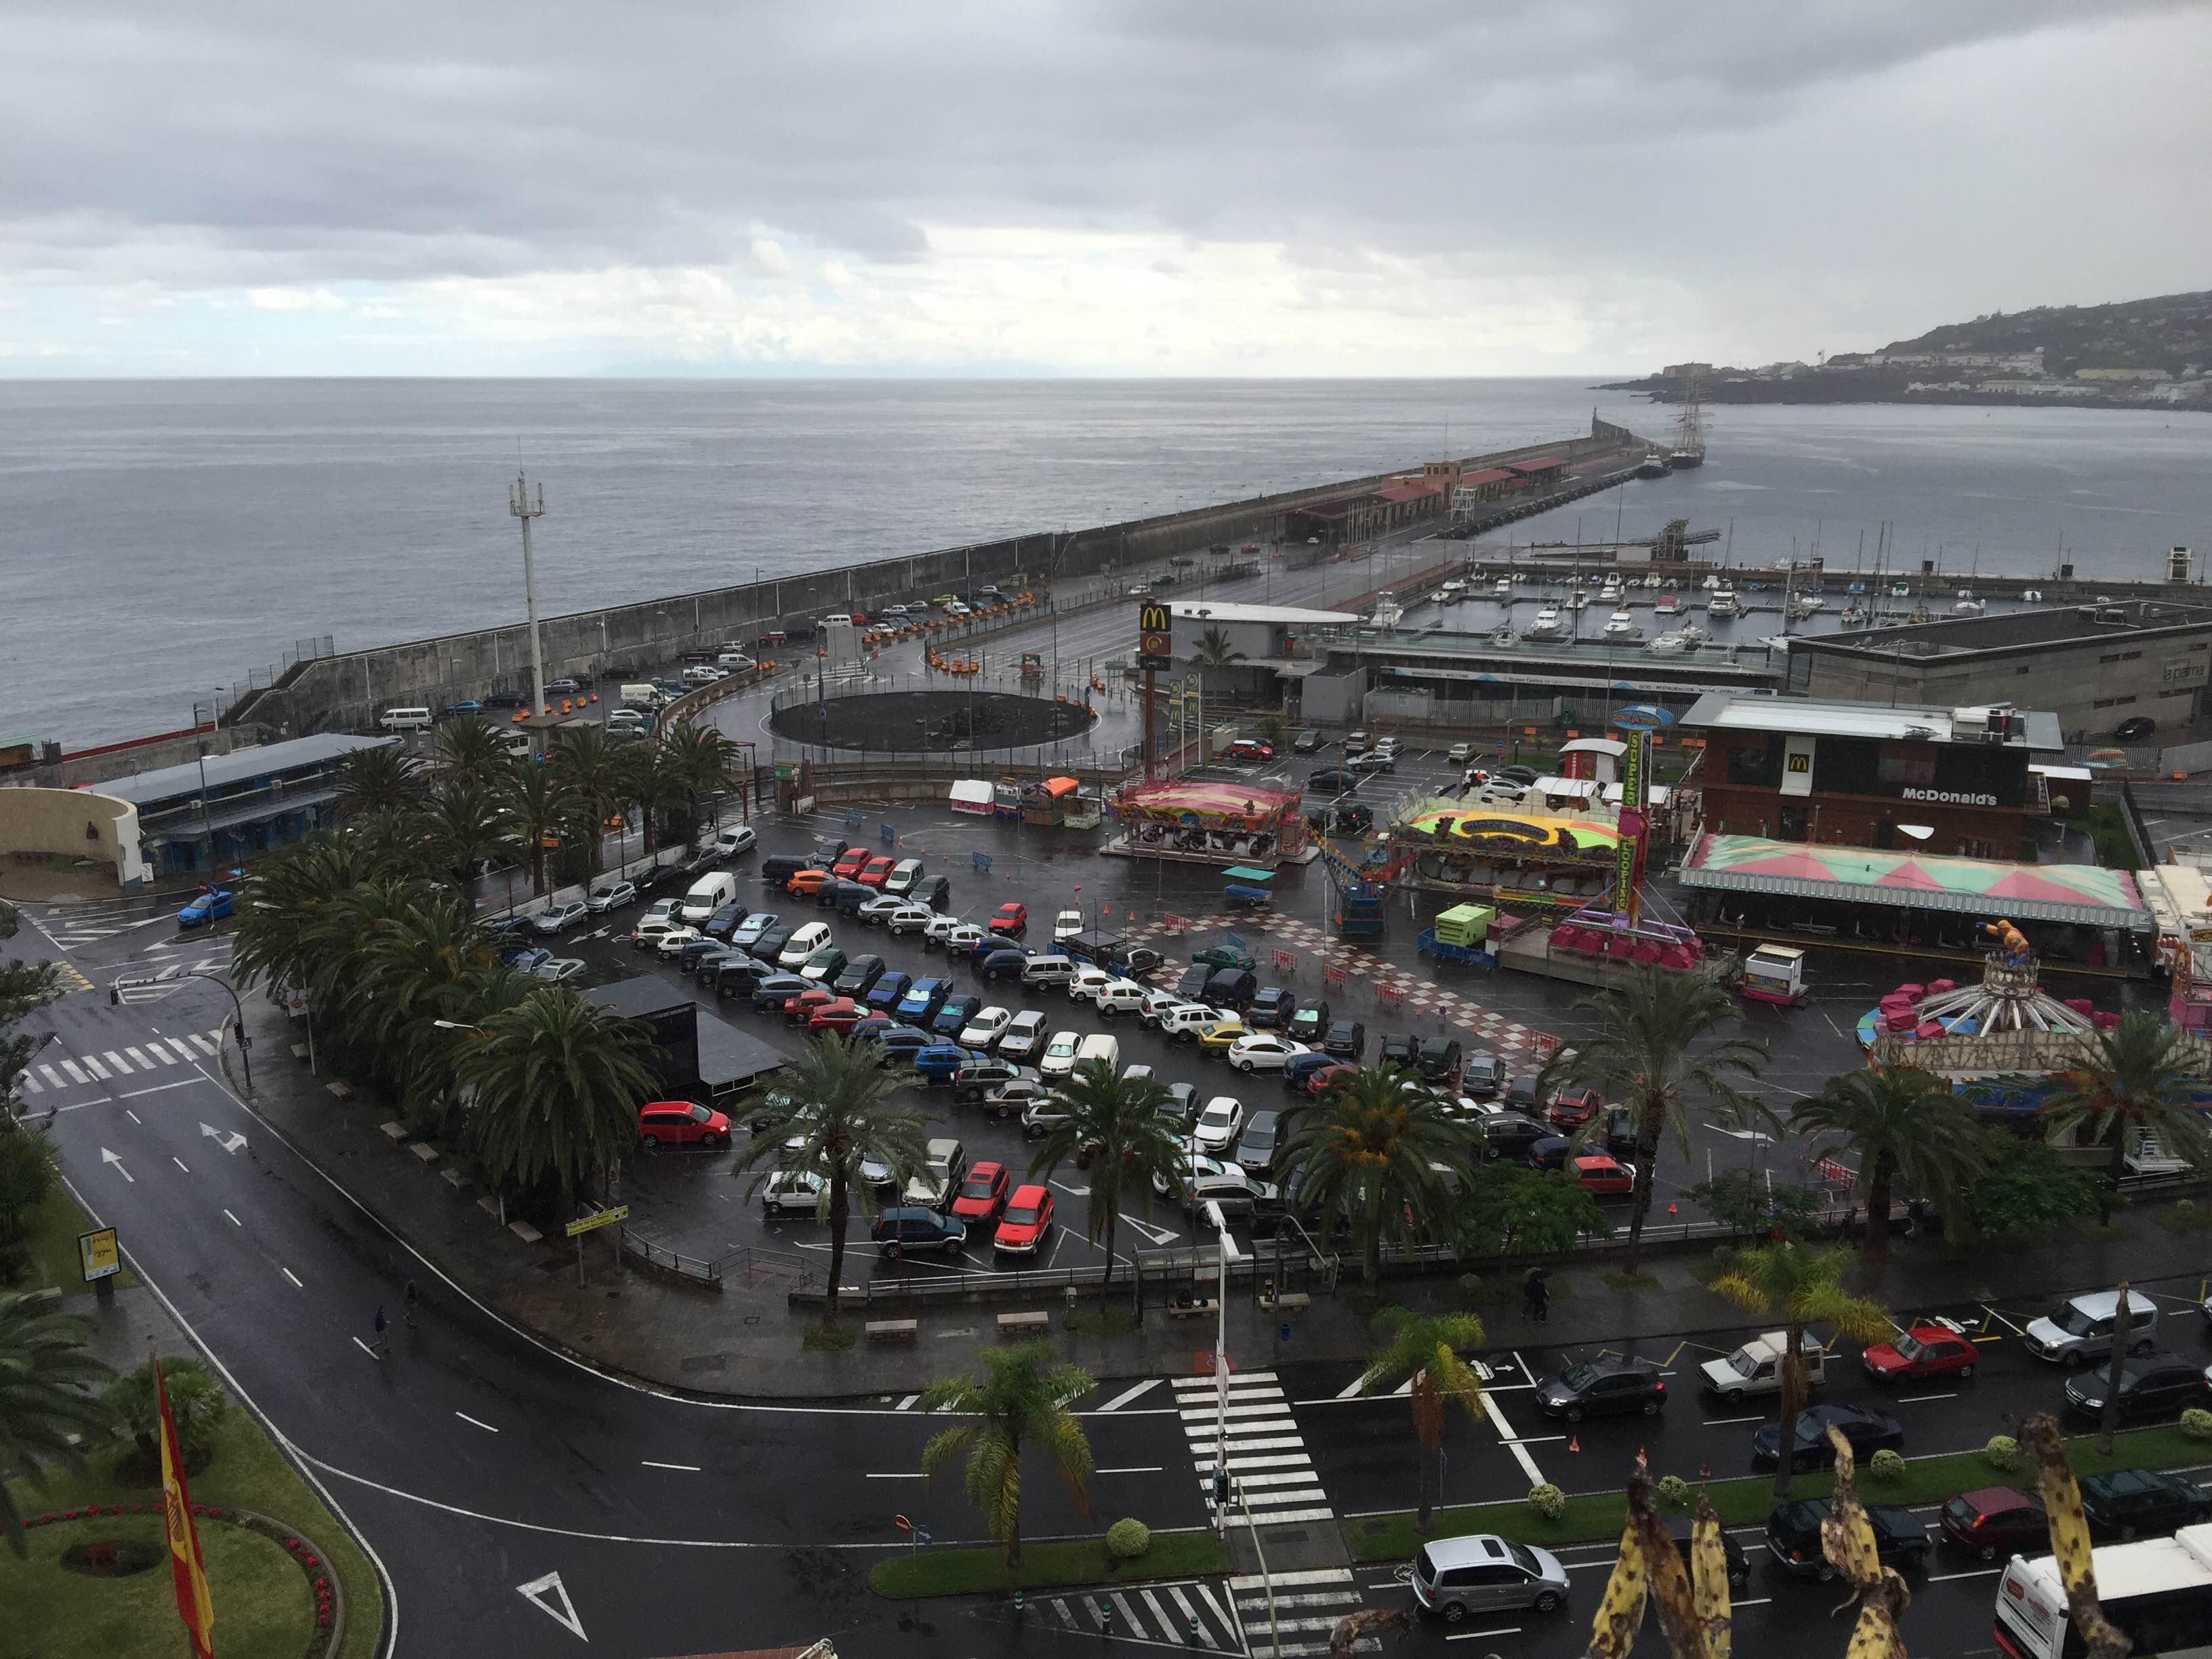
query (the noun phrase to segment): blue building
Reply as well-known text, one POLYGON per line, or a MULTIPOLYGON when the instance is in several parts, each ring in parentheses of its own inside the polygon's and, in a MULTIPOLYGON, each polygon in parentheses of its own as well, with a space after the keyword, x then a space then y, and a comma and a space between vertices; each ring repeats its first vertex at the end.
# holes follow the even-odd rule
POLYGON ((254 747, 104 781, 97 792, 135 804, 146 861, 156 877, 206 873, 246 861, 335 822, 338 766, 352 752, 394 744, 395 738, 324 733, 254 747))

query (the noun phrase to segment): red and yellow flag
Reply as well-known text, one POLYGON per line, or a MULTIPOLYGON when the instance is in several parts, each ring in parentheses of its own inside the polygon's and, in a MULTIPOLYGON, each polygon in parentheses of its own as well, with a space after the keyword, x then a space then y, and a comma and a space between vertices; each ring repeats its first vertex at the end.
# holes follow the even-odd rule
POLYGON ((153 1364, 159 1403, 161 1467, 167 1534, 173 1559, 173 1576, 179 1611, 192 1642, 195 1659, 212 1659, 213 1611, 175 1430, 157 1359, 153 1364))

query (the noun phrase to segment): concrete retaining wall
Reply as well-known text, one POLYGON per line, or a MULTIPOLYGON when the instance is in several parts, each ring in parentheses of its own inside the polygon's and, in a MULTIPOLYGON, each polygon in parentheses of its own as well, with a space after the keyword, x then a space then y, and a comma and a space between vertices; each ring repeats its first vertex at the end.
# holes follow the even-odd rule
POLYGON ((42 864, 50 858, 90 859, 108 867, 125 888, 138 886, 149 878, 142 853, 137 810, 133 803, 88 790, 32 787, 0 789, 0 851, 13 860, 42 864))

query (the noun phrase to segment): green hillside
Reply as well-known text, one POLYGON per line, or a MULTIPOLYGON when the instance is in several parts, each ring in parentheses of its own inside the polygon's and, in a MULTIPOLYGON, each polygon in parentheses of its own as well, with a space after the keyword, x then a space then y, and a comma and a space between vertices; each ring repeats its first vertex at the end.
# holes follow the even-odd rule
POLYGON ((1941 325, 1915 337, 1892 342, 1884 350, 1893 353, 1946 349, 2019 352, 2043 347, 2047 372, 2062 377, 2080 368, 2134 368, 2180 374, 2191 364, 2212 365, 2212 289, 2090 307, 2042 307, 2010 313, 1993 313, 1966 322, 1941 325))

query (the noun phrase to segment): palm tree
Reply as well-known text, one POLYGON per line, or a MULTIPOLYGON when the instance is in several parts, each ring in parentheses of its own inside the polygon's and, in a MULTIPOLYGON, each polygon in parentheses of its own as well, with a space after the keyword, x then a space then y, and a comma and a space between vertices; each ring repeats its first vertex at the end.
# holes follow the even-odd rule
POLYGON ((654 738, 631 744, 623 754, 623 801, 637 811, 641 828, 643 852, 648 858, 656 851, 662 812, 685 805, 689 798, 685 787, 675 773, 661 740, 654 738))
POLYGON ((1096 1248, 1103 1241, 1108 1261, 1101 1289, 1111 1280, 1116 1228, 1127 1197, 1133 1190, 1149 1214, 1153 1182, 1159 1178, 1176 1189, 1187 1169, 1179 1117, 1173 1112, 1166 1084, 1155 1077, 1120 1078, 1110 1062, 1094 1058, 1085 1061, 1053 1091, 1066 1117, 1048 1134, 1029 1166, 1031 1176, 1047 1176, 1066 1161, 1088 1159, 1087 1240, 1096 1248))
POLYGON ((337 782, 337 808, 342 819, 373 811, 410 808, 419 801, 421 795, 420 763, 396 742, 352 750, 341 760, 333 773, 337 782))
POLYGON ((486 785, 495 781, 512 769, 505 734, 479 716, 467 716, 447 722, 437 731, 434 766, 448 779, 470 779, 486 785))
MULTIPOLYGON (((1634 1126, 1636 1171, 1624 1272, 1632 1279, 1638 1271, 1642 1232, 1652 1203, 1655 1168, 1662 1132, 1670 1130, 1685 1158, 1690 1153, 1693 1108, 1705 1104, 1729 1127, 1751 1121, 1777 1122, 1772 1110, 1734 1085, 1728 1074, 1754 1077, 1765 1055, 1762 1047, 1739 1038, 1711 1039, 1738 1014, 1734 1000, 1717 981, 1700 974, 1646 968, 1617 988, 1600 991, 1576 1005, 1596 1019, 1597 1034, 1560 1049, 1539 1075, 1540 1094, 1564 1085, 1587 1085, 1630 1110, 1634 1126)), ((1586 1135, 1596 1128, 1603 1114, 1593 1117, 1586 1135)))
POLYGON ((1887 1262, 1893 1184, 1899 1180, 1917 1196, 1934 1202, 1949 1230, 1963 1212, 1965 1194, 1983 1164, 1981 1131, 1972 1110, 1954 1095, 1948 1082, 1917 1067, 1875 1065, 1831 1079, 1820 1093, 1802 1102, 1790 1115, 1793 1128, 1832 1135, 1859 1154, 1857 1194, 1869 1216, 1861 1250, 1869 1262, 1887 1262))
POLYGON ((1283 1148, 1289 1203, 1302 1216, 1322 1215, 1329 1231, 1340 1218, 1359 1249, 1364 1283, 1372 1288, 1379 1277, 1382 1245, 1386 1237, 1403 1246, 1448 1238, 1452 1234, 1449 1182, 1464 1189, 1472 1184, 1478 1157, 1469 1128, 1411 1073, 1389 1066, 1363 1068, 1322 1097, 1283 1148))
MULTIPOLYGON (((109 1367, 82 1351, 93 1326, 81 1316, 50 1312, 44 1292, 0 1292, 0 1468, 25 1480, 33 1490, 44 1490, 48 1468, 56 1463, 81 1473, 85 1466, 81 1444, 100 1437, 112 1425, 110 1413, 83 1387, 113 1375, 109 1367)), ((0 1530, 19 1558, 28 1554, 21 1521, 7 1480, 0 1480, 0 1530)))
POLYGON ((428 833, 438 855, 462 890, 466 891, 471 867, 478 861, 489 860, 512 844, 509 826, 494 782, 475 774, 458 773, 450 775, 433 794, 426 817, 428 833))
POLYGON ((529 991, 514 1006, 486 1017, 463 1052, 457 1069, 464 1086, 471 1088, 471 1127, 477 1152, 496 1186, 552 1184, 564 1212, 572 1207, 578 1190, 593 1177, 606 1178, 636 1137, 636 1106, 651 1095, 653 1085, 641 1058, 651 1044, 647 1029, 639 1023, 611 1016, 564 986, 545 985, 529 991))
POLYGON ((864 1216, 874 1210, 872 1190, 860 1176, 864 1160, 879 1162, 889 1172, 895 1190, 925 1167, 927 1121, 920 1109, 895 1097, 915 1076, 907 1068, 883 1066, 878 1045, 827 1031, 809 1040, 804 1057, 784 1066, 772 1086, 747 1104, 764 1119, 737 1160, 734 1173, 757 1171, 750 1191, 756 1194, 779 1170, 812 1174, 823 1182, 816 1212, 830 1228, 830 1253, 823 1326, 832 1329, 836 1322, 846 1231, 856 1194, 864 1216))
POLYGON ((601 868, 601 847, 606 821, 621 811, 627 792, 626 769, 618 751, 607 744, 605 727, 594 722, 563 727, 556 732, 549 758, 549 768, 565 787, 580 818, 587 819, 592 828, 586 845, 587 870, 594 874, 601 868))
POLYGON ((565 784, 549 766, 533 765, 520 769, 502 790, 501 804, 515 834, 523 841, 532 872, 533 894, 543 896, 546 890, 546 854, 574 837, 580 815, 565 784))
POLYGON ((1245 660, 1245 653, 1234 648, 1231 635, 1218 627, 1206 629, 1190 653, 1190 662, 1200 671, 1201 690, 1210 692, 1213 690, 1212 671, 1226 667, 1237 661, 1245 660))
POLYGON ((1087 1517, 1091 1510, 1086 1482, 1094 1470, 1091 1449, 1078 1419, 1067 1407, 1095 1386, 1092 1376, 1073 1364, 1054 1364, 1050 1343, 1036 1340, 981 1353, 987 1373, 981 1382, 967 1376, 936 1380, 923 1392, 917 1406, 921 1412, 945 1411, 974 1419, 942 1431, 926 1443, 921 1458, 922 1473, 932 1479, 957 1459, 965 1458, 965 1487, 971 1502, 982 1511, 993 1536, 1006 1546, 1008 1567, 1020 1565, 1021 1455, 1025 1443, 1042 1446, 1064 1478, 1079 1515, 1087 1517))
MULTIPOLYGON (((718 729, 684 720, 662 736, 659 745, 665 765, 686 811, 687 839, 696 831, 702 802, 716 802, 727 790, 727 773, 743 751, 718 729)), ((714 821, 719 829, 719 804, 714 821)))
POLYGON ((1785 1324, 1777 1471, 1773 1490, 1778 1498, 1787 1498, 1790 1490, 1792 1455, 1798 1418, 1806 1398, 1802 1343, 1808 1325, 1830 1325, 1839 1333, 1869 1341, 1889 1336, 1895 1324, 1888 1310, 1875 1300, 1851 1293, 1841 1282, 1850 1254, 1844 1250, 1818 1250, 1792 1241, 1740 1250, 1726 1271, 1711 1282, 1709 1288, 1754 1315, 1779 1314, 1785 1324))
POLYGON ((417 1067, 419 1051, 410 1039, 417 1028, 439 1019, 466 1024, 492 1009, 483 1006, 483 993, 496 959, 489 940, 471 921, 465 902, 441 889, 404 897, 398 907, 366 928, 349 970, 356 994, 351 1025, 362 1042, 380 1055, 410 1116, 419 1118, 451 1081, 444 1066, 417 1067))
POLYGON ((2184 1048, 2184 1033, 2155 1013, 2139 1012, 2124 1015, 2116 1027, 2085 1039, 2073 1063, 2055 1074, 2061 1089, 2045 1108, 2051 1142, 2082 1141, 2107 1147, 2106 1186, 2100 1218, 2108 1221, 2130 1153, 2147 1133, 2200 1172, 2212 1167, 2212 1132, 2191 1096, 2206 1082, 2184 1048))
POLYGON ((1403 1307, 1391 1306, 1380 1310, 1374 1323, 1387 1338, 1361 1378, 1359 1393, 1370 1395, 1411 1377, 1410 1403, 1414 1432, 1422 1452, 1416 1529, 1426 1533, 1441 1486, 1443 1441, 1448 1404, 1458 1403, 1473 1419, 1480 1420, 1486 1413, 1480 1380, 1459 1352, 1480 1346, 1486 1334, 1480 1320, 1472 1315, 1425 1316, 1403 1307))

